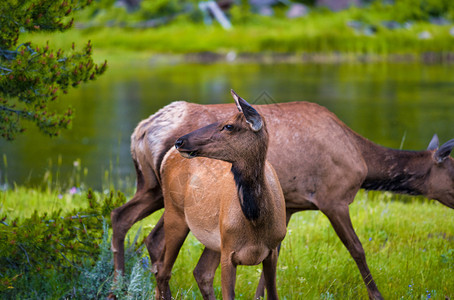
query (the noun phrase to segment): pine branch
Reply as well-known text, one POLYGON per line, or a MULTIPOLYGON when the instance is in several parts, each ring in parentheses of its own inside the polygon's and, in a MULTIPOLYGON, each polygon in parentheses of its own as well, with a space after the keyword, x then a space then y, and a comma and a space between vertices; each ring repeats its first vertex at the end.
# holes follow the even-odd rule
POLYGON ((70 14, 91 4, 92 0, 67 1, 63 0, 42 0, 38 2, 30 0, 21 1, 0 1, 0 26, 1 30, 0 35, 0 136, 8 140, 13 140, 17 134, 23 132, 22 120, 29 120, 33 123, 44 133, 50 136, 58 136, 61 129, 69 129, 73 114, 72 110, 49 112, 48 105, 57 100, 61 93, 67 93, 70 88, 91 80, 104 73, 107 67, 107 63, 96 65, 92 59, 92 46, 89 41, 82 51, 76 51, 74 45, 69 53, 65 55, 61 49, 57 51, 50 49, 48 44, 42 47, 26 43, 16 46, 20 33, 24 31, 34 32, 41 31, 63 31, 68 29, 73 25, 73 20, 64 21, 70 14), (16 115, 17 119, 11 121, 11 115, 16 115), (17 110, 16 106, 22 108, 17 110))
POLYGON ((4 106, 0 106, 0 110, 6 111, 12 113, 13 113, 20 116, 31 116, 32 114, 23 110, 17 110, 4 106))

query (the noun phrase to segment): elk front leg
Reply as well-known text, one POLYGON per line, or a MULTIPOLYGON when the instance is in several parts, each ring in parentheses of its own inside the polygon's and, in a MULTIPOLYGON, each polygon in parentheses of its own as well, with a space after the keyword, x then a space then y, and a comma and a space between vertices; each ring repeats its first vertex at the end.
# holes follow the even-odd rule
POLYGON ((263 261, 262 263, 263 267, 263 272, 265 279, 265 283, 267 294, 267 299, 279 299, 278 294, 277 296, 276 277, 276 271, 277 265, 278 251, 279 250, 275 249, 270 252, 270 253, 263 261))
POLYGON ((162 252, 163 258, 159 259, 157 266, 156 280, 157 282, 156 295, 156 299, 172 299, 169 283, 172 269, 181 247, 184 243, 185 239, 189 232, 189 229, 184 219, 184 215, 173 212, 171 209, 167 209, 164 213, 164 222, 165 244, 163 254, 162 252))
POLYGON ((328 218, 337 234, 355 261, 366 285, 370 299, 379 300, 383 299, 383 298, 376 285, 373 279, 367 264, 364 250, 360 241, 353 228, 350 217, 348 205, 342 205, 340 206, 336 206, 322 211, 328 218))
MULTIPOLYGON (((265 285, 265 281, 264 272, 262 271, 256 291, 255 295, 255 299, 259 299, 264 297, 265 285)), ((288 227, 289 222, 292 215, 295 211, 290 210, 286 210, 286 227, 288 227)), ((277 254, 279 256, 280 251, 282 243, 280 243, 278 247, 277 254)))
POLYGON ((209 249, 205 248, 200 258, 196 267, 193 272, 193 274, 201 292, 204 299, 215 300, 215 296, 213 286, 213 281, 215 274, 217 268, 220 262, 220 253, 209 249))
POLYGON ((276 284, 276 272, 278 256, 278 249, 273 249, 270 253, 266 259, 262 262, 263 268, 263 272, 265 280, 265 284, 267 291, 267 299, 278 299, 277 289, 276 284))
POLYGON ((224 300, 234 300, 235 296, 236 270, 236 265, 233 264, 232 259, 234 252, 226 251, 221 252, 221 275, 222 295, 224 300))

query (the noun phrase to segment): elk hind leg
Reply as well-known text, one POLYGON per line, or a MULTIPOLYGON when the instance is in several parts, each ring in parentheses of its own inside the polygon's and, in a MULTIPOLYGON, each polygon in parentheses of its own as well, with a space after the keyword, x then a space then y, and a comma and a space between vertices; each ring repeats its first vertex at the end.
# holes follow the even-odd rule
POLYGON ((337 234, 355 261, 366 285, 370 299, 379 300, 383 299, 383 298, 376 285, 373 279, 366 261, 365 253, 362 245, 354 229, 350 218, 348 205, 331 206, 329 209, 320 209, 328 218, 337 234))
POLYGON ((144 242, 147 248, 151 261, 152 265, 151 267, 151 271, 156 274, 157 270, 157 264, 164 250, 165 241, 164 226, 164 217, 163 214, 150 233, 146 238, 144 242))
POLYGON ((193 272, 193 274, 200 290, 204 299, 207 300, 207 299, 212 300, 216 299, 213 287, 213 281, 215 274, 217 268, 220 262, 220 253, 209 249, 205 248, 200 258, 196 267, 193 272))
POLYGON ((111 214, 112 227, 113 231, 112 240, 112 250, 114 254, 114 264, 115 270, 124 273, 124 241, 127 233, 133 224, 154 212, 164 207, 163 204, 162 192, 160 186, 155 186, 154 188, 149 190, 141 189, 137 191, 133 198, 122 206, 113 210, 111 214))

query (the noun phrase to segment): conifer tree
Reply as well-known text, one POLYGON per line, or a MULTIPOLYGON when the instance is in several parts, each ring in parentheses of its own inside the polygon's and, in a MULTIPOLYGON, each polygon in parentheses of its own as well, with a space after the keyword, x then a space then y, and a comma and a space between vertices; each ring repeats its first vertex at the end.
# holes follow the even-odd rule
POLYGON ((74 112, 69 108, 63 111, 52 108, 52 103, 56 101, 61 93, 67 93, 70 87, 77 87, 80 83, 95 79, 106 70, 107 62, 101 65, 95 64, 91 56, 92 52, 92 46, 89 40, 81 52, 76 50, 73 42, 72 49, 67 54, 60 49, 56 51, 50 48, 48 44, 42 45, 35 45, 29 42, 18 44, 19 35, 23 32, 34 32, 45 31, 49 32, 64 31, 70 28, 74 22, 71 16, 74 12, 91 4, 92 0, 1 0, 0 5, 0 135, 3 139, 12 140, 20 133, 24 131, 26 123, 34 123, 44 133, 50 136, 57 136, 61 129, 69 129, 74 112))

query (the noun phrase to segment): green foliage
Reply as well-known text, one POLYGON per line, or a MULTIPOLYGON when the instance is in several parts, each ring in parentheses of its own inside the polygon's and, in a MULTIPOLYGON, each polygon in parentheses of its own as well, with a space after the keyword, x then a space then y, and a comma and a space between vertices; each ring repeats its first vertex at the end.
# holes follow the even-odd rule
POLYGON ((9 220, 7 216, 2 217, 0 227, 0 292, 7 297, 15 297, 24 296, 26 292, 29 296, 34 293, 41 295, 60 292, 55 287, 44 285, 37 285, 27 288, 29 280, 39 278, 43 281, 53 281, 58 273, 57 281, 62 280, 58 285, 63 290, 67 289, 73 275, 77 274, 81 268, 92 263, 92 257, 96 257, 100 251, 99 245, 103 236, 103 220, 110 220, 110 213, 112 209, 124 203, 126 198, 120 193, 116 195, 112 192, 101 200, 97 200, 96 194, 89 190, 85 198, 86 206, 63 214, 60 210, 49 213, 45 212, 40 214, 36 210, 31 217, 19 221, 18 219, 9 220), (62 281, 67 286, 61 286, 62 281))
MULTIPOLYGON (((251 53, 261 53, 263 58, 272 53, 289 53, 294 55, 295 61, 302 61, 305 57, 318 59, 353 60, 364 59, 363 54, 370 55, 366 58, 385 60, 395 58, 402 54, 407 54, 406 59, 417 60, 427 53, 449 53, 454 46, 454 40, 451 35, 449 25, 440 26, 426 21, 413 22, 410 26, 390 29, 383 26, 383 21, 393 21, 394 6, 374 3, 370 6, 358 8, 353 7, 344 11, 334 12, 314 9, 304 18, 287 19, 283 17, 266 17, 257 15, 238 6, 231 7, 230 14, 233 26, 231 30, 225 30, 214 21, 213 26, 191 22, 189 18, 177 17, 170 24, 144 30, 127 27, 133 24, 132 18, 137 16, 138 12, 131 14, 123 13, 121 21, 113 17, 113 10, 105 11, 104 20, 115 20, 114 24, 126 24, 124 28, 115 27, 103 28, 101 22, 91 28, 59 34, 57 42, 59 46, 70 44, 72 39, 81 40, 90 39, 96 42, 97 49, 105 55, 113 55, 111 60, 124 61, 126 56, 148 59, 154 53, 178 54, 204 52, 215 52, 222 55, 232 51, 236 52, 238 60, 241 61, 243 52, 246 59, 254 57, 251 53), (348 25, 352 21, 357 21, 376 30, 371 36, 348 25), (431 39, 420 39, 419 34, 426 31, 431 34, 431 39)), ((46 40, 46 35, 26 36, 35 41, 46 40)))
POLYGON ((144 257, 143 259, 137 259, 131 272, 130 279, 127 291, 127 299, 150 299, 153 294, 153 287, 151 284, 151 272, 147 268, 147 264, 148 258, 144 257))
POLYGON ((90 5, 88 9, 86 10, 91 11, 92 14, 96 14, 98 12, 103 9, 109 9, 118 1, 116 0, 95 0, 95 2, 90 5))
POLYGON ((441 255, 441 259, 443 263, 450 265, 452 267, 454 267, 454 249, 449 249, 446 253, 441 255))
POLYGON ((74 11, 79 10, 90 4, 93 0, 76 1, 52 0, 30 1, 21 1, 9 0, 0 2, 0 28, 2 28, 0 35, 0 134, 4 139, 13 140, 17 134, 25 130, 22 120, 26 120, 36 124, 46 135, 55 136, 59 134, 60 129, 69 128, 73 112, 69 107, 65 112, 53 111, 49 104, 57 99, 60 93, 67 93, 70 86, 75 87, 81 83, 94 79, 105 71, 107 66, 106 62, 100 66, 96 65, 91 57, 92 47, 89 41, 82 51, 75 51, 74 43, 71 52, 66 54, 61 49, 57 51, 50 49, 48 44, 40 46, 27 42, 17 45, 19 36, 23 32, 44 32, 65 31, 72 26, 74 20, 67 17, 74 11))
MULTIPOLYGON (((120 274, 116 281, 110 278, 110 291, 108 292, 115 295, 117 299, 121 300, 144 299, 152 299, 153 297, 155 285, 153 283, 154 277, 150 271, 149 260, 148 256, 144 256, 143 245, 136 250, 132 250, 137 246, 137 239, 140 234, 140 229, 136 234, 134 241, 126 247, 125 256, 126 274, 120 274)), ((113 265, 111 267, 113 271, 113 265)))
POLYGON ((450 0, 396 0, 392 8, 392 15, 393 19, 400 22, 413 21, 426 21, 434 17, 445 17, 450 18, 453 22, 454 12, 454 2, 450 0))
POLYGON ((237 24, 246 24, 252 20, 253 20, 253 15, 249 6, 247 2, 244 2, 242 6, 238 5, 233 6, 230 10, 230 15, 232 23, 236 25, 237 24))
POLYGON ((133 9, 127 9, 130 7, 118 6, 114 5, 115 1, 109 0, 102 0, 96 4, 78 14, 78 19, 85 23, 81 26, 91 29, 94 29, 106 26, 110 27, 114 26, 132 28, 142 28, 141 22, 152 21, 144 27, 156 27, 172 23, 174 20, 183 18, 189 22, 199 23, 203 18, 202 12, 198 8, 198 0, 185 1, 177 0, 165 0, 141 1, 139 6, 133 9))
POLYGON ((174 14, 182 10, 181 1, 175 0, 156 0, 154 1, 143 1, 141 4, 141 9, 144 13, 143 17, 148 18, 157 17, 170 14, 174 14))
POLYGON ((99 257, 93 267, 89 261, 82 271, 77 283, 79 288, 75 289, 75 294, 71 297, 81 299, 94 299, 98 298, 100 294, 105 296, 109 291, 109 285, 105 284, 113 272, 112 255, 108 235, 108 227, 106 223, 103 224, 103 237, 100 249, 99 257))
POLYGON ((67 294, 65 298, 88 299, 105 299, 111 294, 115 295, 117 299, 151 299, 153 290, 152 282, 151 278, 152 274, 149 269, 148 261, 148 257, 143 257, 143 247, 137 247, 137 241, 140 235, 140 230, 137 231, 134 239, 131 243, 128 237, 125 254, 125 264, 126 274, 121 274, 114 282, 113 275, 114 269, 111 248, 110 250, 111 239, 109 239, 107 224, 105 222, 103 230, 103 238, 98 259, 94 265, 89 264, 83 268, 71 292, 67 294))

